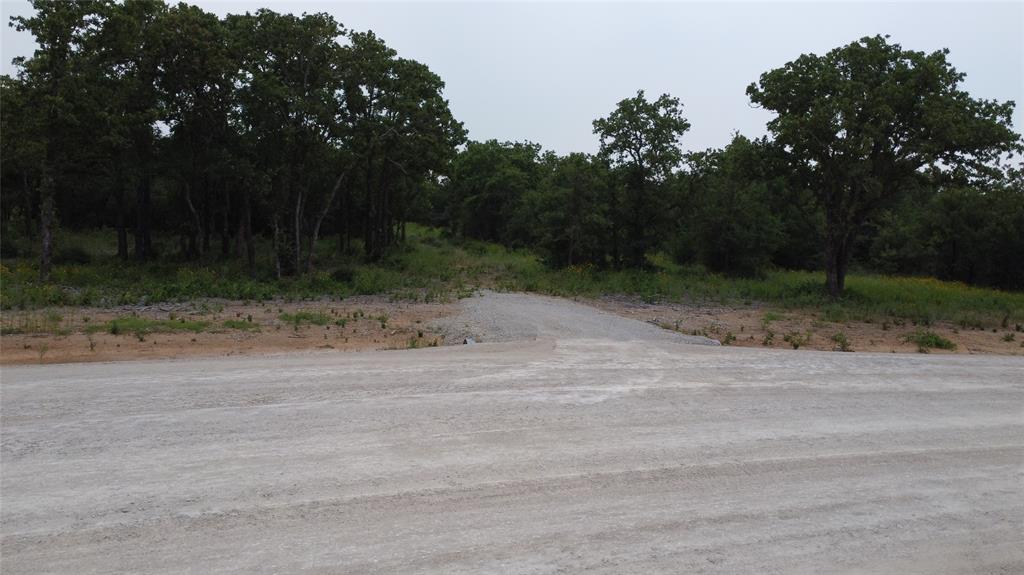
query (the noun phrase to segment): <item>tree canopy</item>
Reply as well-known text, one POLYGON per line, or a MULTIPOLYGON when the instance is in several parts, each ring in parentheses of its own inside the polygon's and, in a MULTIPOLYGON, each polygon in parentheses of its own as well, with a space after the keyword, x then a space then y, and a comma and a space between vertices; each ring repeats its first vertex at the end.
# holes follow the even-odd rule
POLYGON ((929 53, 906 50, 881 36, 867 37, 819 56, 808 53, 780 68, 765 73, 746 90, 753 102, 778 114, 767 124, 776 141, 785 149, 792 168, 814 192, 825 214, 825 260, 828 288, 833 297, 842 292, 853 245, 861 227, 872 213, 903 191, 926 179, 937 181, 948 178, 969 179, 993 175, 1000 156, 1020 149, 1020 136, 1011 130, 1012 101, 1003 103, 973 98, 959 86, 964 76, 947 61, 948 49, 929 53))
POLYGON ((681 142, 690 127, 680 100, 666 93, 652 100, 641 89, 592 122, 598 152, 558 155, 533 142, 472 141, 446 101, 444 80, 423 63, 403 57, 373 32, 350 30, 326 13, 289 15, 265 9, 220 17, 195 6, 152 0, 32 0, 33 15, 11 19, 13 27, 33 34, 39 46, 31 57, 16 60, 17 76, 0 78, 0 252, 36 256, 43 281, 74 246, 61 246, 62 230, 104 229, 117 239, 116 257, 126 266, 154 262, 236 261, 254 277, 299 277, 338 257, 377 262, 401 246, 410 220, 442 228, 453 240, 481 240, 533 251, 547 266, 601 270, 665 265, 665 259, 713 273, 755 277, 774 267, 826 270, 828 292, 839 297, 850 265, 886 273, 923 274, 1014 289, 1024 288, 1019 257, 1024 230, 1022 170, 1008 166, 1008 159, 1023 148, 1010 120, 1015 104, 974 98, 962 86, 964 75, 950 64, 948 51, 916 52, 879 36, 863 38, 820 55, 806 54, 763 75, 746 89, 752 102, 774 113, 766 137, 752 139, 736 133, 724 148, 685 152, 681 142))

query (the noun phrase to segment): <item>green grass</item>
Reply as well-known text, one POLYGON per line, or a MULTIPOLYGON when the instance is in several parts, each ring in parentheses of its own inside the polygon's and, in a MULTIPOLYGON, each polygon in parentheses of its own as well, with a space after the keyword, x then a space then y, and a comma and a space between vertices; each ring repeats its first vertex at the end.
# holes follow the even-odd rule
POLYGON ((956 350, 956 346, 953 342, 931 331, 925 330, 919 330, 904 337, 904 340, 909 343, 914 343, 918 345, 918 351, 925 353, 930 349, 956 350))
POLYGON ((184 319, 172 320, 162 320, 129 316, 117 318, 101 324, 92 325, 86 328, 86 333, 106 332, 112 335, 162 333, 187 331, 188 332, 198 333, 206 330, 210 324, 206 321, 189 321, 184 319))
POLYGON ((324 326, 332 322, 331 318, 325 313, 318 311, 311 311, 301 310, 294 313, 281 313, 278 318, 284 322, 291 324, 297 327, 307 324, 311 324, 320 326, 324 326))
POLYGON ((47 333, 57 335, 66 335, 71 332, 63 324, 64 317, 58 312, 51 310, 40 312, 22 314, 14 318, 4 317, 0 325, 0 334, 6 335, 36 333, 47 333))
MULTIPOLYGON (((278 298, 294 301, 340 298, 361 294, 383 294, 400 301, 448 301, 469 295, 478 287, 509 291, 524 291, 573 297, 624 294, 647 300, 719 305, 748 305, 755 301, 778 310, 814 310, 821 322, 875 321, 886 325, 904 322, 926 327, 941 320, 976 329, 1024 323, 1024 293, 1000 291, 926 278, 855 274, 848 277, 846 295, 836 302, 826 296, 822 272, 777 270, 755 279, 725 277, 694 266, 681 266, 660 255, 651 258, 651 270, 602 270, 583 265, 559 270, 548 269, 533 253, 475 241, 451 241, 438 230, 409 224, 407 242, 393 251, 384 261, 368 264, 338 250, 336 238, 326 238, 317 246, 316 271, 298 278, 280 279, 273 277, 270 246, 260 246, 259 277, 250 279, 238 259, 220 260, 215 253, 200 262, 186 263, 163 260, 146 264, 122 263, 113 256, 113 232, 67 235, 61 241, 87 247, 93 260, 89 265, 55 265, 51 284, 39 283, 34 259, 5 260, 0 271, 0 307, 7 309, 41 309, 54 306, 108 306, 215 298, 262 301, 278 298)), ((325 325, 327 317, 280 318, 290 323, 325 325)), ((772 311, 774 320, 784 318, 772 311)))
POLYGON ((240 320, 227 320, 222 323, 224 328, 245 331, 260 331, 260 326, 257 324, 250 321, 240 320))

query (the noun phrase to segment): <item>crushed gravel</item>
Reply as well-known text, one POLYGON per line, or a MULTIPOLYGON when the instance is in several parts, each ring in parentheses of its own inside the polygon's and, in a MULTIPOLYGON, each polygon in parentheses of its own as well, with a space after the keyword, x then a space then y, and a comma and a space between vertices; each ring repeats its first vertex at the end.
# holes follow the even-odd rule
POLYGON ((460 301, 461 312, 453 316, 436 320, 430 324, 431 329, 443 334, 448 344, 460 344, 468 339, 482 343, 522 341, 545 339, 563 340, 586 339, 600 339, 625 342, 658 341, 705 345, 719 345, 719 341, 705 337, 686 335, 647 323, 619 316, 562 298, 549 297, 530 294, 481 291, 477 295, 460 301))

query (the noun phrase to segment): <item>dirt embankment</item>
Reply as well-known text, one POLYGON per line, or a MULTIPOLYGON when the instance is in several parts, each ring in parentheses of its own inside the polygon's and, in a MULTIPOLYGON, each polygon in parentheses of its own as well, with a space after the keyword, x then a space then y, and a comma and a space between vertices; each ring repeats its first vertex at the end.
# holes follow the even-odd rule
POLYGON ((382 297, 358 297, 335 301, 253 303, 213 301, 104 309, 90 308, 62 308, 31 312, 9 311, 2 315, 4 333, 0 339, 0 364, 56 363, 215 356, 313 350, 357 351, 425 347, 463 342, 467 336, 482 342, 549 338, 634 340, 647 339, 670 340, 686 343, 707 343, 713 339, 730 346, 788 349, 917 353, 920 346, 907 336, 926 330, 956 345, 954 350, 927 349, 932 353, 1024 355, 1024 334, 1008 329, 967 329, 946 323, 924 327, 898 321, 878 323, 825 321, 812 311, 781 311, 759 306, 698 306, 682 304, 649 304, 633 298, 611 297, 573 301, 536 295, 485 293, 453 304, 394 302, 382 297))
POLYGON ((3 317, 4 334, 0 339, 0 364, 84 362, 236 355, 311 350, 357 351, 426 347, 444 344, 443 335, 429 331, 427 325, 431 320, 453 313, 453 304, 392 302, 380 297, 356 297, 340 301, 246 303, 222 301, 113 308, 57 308, 40 312, 7 311, 3 317))
POLYGON ((898 353, 918 353, 922 351, 912 337, 922 332, 931 332, 955 344, 955 349, 926 348, 929 353, 1024 355, 1024 333, 1015 331, 1015 327, 978 329, 961 327, 949 322, 940 322, 927 326, 917 325, 910 321, 892 320, 881 322, 850 321, 846 322, 825 321, 813 310, 779 310, 757 305, 743 306, 723 306, 647 303, 635 298, 610 297, 579 300, 600 309, 690 335, 702 335, 720 340, 727 345, 747 347, 794 349, 794 343, 802 350, 844 351, 843 340, 847 351, 898 353))

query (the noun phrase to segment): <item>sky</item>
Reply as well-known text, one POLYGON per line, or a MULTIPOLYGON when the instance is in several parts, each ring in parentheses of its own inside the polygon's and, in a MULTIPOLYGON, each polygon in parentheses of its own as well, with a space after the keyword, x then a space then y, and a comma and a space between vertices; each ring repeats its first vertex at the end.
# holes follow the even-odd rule
MULTIPOLYGON (((193 4, 220 15, 268 8, 280 12, 329 12, 348 29, 374 31, 401 55, 424 63, 443 78, 452 111, 467 127, 471 139, 528 140, 560 153, 597 151, 598 144, 591 122, 611 112, 617 102, 643 89, 652 98, 666 92, 680 99, 692 128, 681 140, 687 151, 725 146, 735 131, 754 138, 763 134, 771 113, 751 106, 744 89, 762 73, 808 53, 821 54, 867 35, 886 34, 905 48, 929 52, 948 47, 952 64, 967 75, 963 87, 976 98, 1018 101, 1013 127, 1020 133, 1024 124, 1024 2, 805 2, 801 3, 677 2, 644 3, 634 2, 518 2, 514 3, 360 2, 281 0, 192 0, 193 4)), ((30 35, 3 28, 0 71, 12 74, 11 57, 31 54, 34 44, 30 35)), ((1 0, 2 18, 31 12, 27 0, 1 0)))

